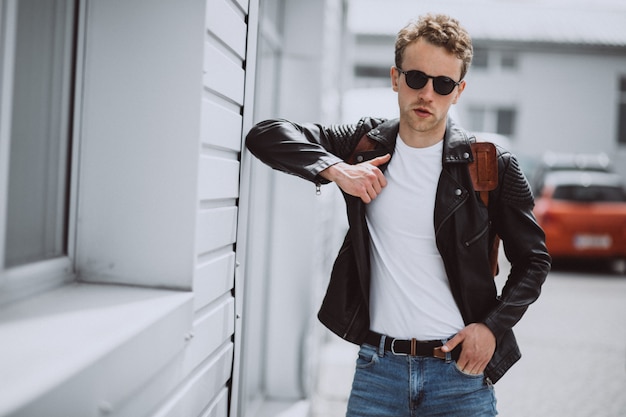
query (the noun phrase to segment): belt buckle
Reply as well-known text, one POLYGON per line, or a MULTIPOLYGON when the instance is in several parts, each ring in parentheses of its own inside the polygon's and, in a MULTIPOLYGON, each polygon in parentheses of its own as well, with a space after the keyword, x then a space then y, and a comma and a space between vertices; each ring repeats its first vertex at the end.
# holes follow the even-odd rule
POLYGON ((392 354, 399 356, 416 356, 417 354, 417 340, 413 337, 410 341, 410 354, 398 352, 395 351, 395 343, 398 339, 394 338, 391 343, 390 349, 392 354))
POLYGON ((395 342, 399 339, 394 338, 391 342, 391 344, 390 349, 392 354, 399 356, 407 356, 407 354, 405 353, 396 352, 395 349, 395 342))

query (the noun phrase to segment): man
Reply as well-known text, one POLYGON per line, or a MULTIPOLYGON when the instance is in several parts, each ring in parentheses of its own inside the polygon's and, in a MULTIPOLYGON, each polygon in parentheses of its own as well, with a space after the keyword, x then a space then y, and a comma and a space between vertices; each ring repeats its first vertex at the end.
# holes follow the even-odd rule
POLYGON ((493 385, 521 356, 511 329, 537 297, 551 265, 544 241, 544 234, 532 215, 533 196, 513 154, 498 148, 498 187, 489 193, 489 203, 485 205, 473 187, 467 164, 472 160, 469 135, 447 117, 450 106, 458 101, 466 85, 465 77, 472 58, 471 38, 457 20, 444 15, 428 15, 402 29, 397 36, 395 64, 390 71, 393 90, 398 93, 399 120, 362 119, 357 125, 325 126, 273 120, 260 123, 249 132, 246 145, 255 155, 272 167, 318 183, 336 182, 345 195, 350 228, 335 263, 329 285, 318 318, 331 330, 344 339, 361 346, 348 407, 348 416, 496 416, 493 385), (497 293, 489 263, 489 250, 497 234, 501 238, 512 268, 500 297, 497 293), (367 161, 352 165, 347 163, 364 134, 377 143, 376 150, 358 154, 367 161))

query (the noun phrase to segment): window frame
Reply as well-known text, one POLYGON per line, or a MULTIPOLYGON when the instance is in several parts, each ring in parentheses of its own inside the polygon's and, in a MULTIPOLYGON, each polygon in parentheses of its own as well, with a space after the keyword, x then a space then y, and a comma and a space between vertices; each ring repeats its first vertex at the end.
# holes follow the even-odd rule
MULTIPOLYGON (((180 8, 170 3, 78 1, 78 9, 73 119, 70 129, 72 133, 68 245, 69 256, 5 271, 0 267, 0 320, 7 343, 0 346, 0 367, 12 383, 0 394, 0 415, 54 408, 58 413, 87 415, 98 409, 102 401, 96 393, 104 380, 121 381, 120 387, 107 398, 113 404, 157 408, 162 411, 181 400, 177 397, 164 404, 158 399, 167 397, 178 384, 190 380, 194 383, 194 369, 209 362, 205 336, 192 340, 193 333, 213 336, 213 326, 226 334, 233 319, 224 315, 213 321, 215 311, 227 312, 224 301, 233 295, 225 294, 209 307, 195 310, 198 294, 193 294, 192 282, 197 264, 196 235, 211 229, 195 227, 198 208, 198 166, 202 104, 203 36, 206 4, 198 1, 180 8), (178 169, 162 169, 149 174, 135 168, 131 173, 142 180, 151 203, 160 200, 164 189, 177 197, 168 199, 175 207, 160 211, 160 204, 150 204, 155 214, 137 235, 150 244, 175 229, 176 243, 167 242, 166 250, 183 248, 174 253, 176 270, 163 279, 157 273, 170 265, 171 258, 149 252, 151 264, 134 276, 121 276, 120 283, 108 282, 79 260, 101 260, 100 235, 84 231, 85 227, 100 221, 97 213, 84 211, 100 201, 92 191, 103 185, 115 197, 120 179, 100 175, 94 186, 92 162, 103 148, 118 149, 128 144, 129 133, 111 144, 101 138, 111 134, 110 123, 128 120, 118 116, 114 121, 101 111, 113 81, 119 79, 119 73, 103 66, 102 61, 136 74, 150 68, 157 75, 141 80, 143 89, 149 83, 169 87, 171 100, 156 100, 129 87, 121 102, 135 99, 129 106, 146 105, 169 116, 172 102, 182 106, 178 117, 159 117, 149 134, 139 128, 147 123, 136 123, 140 142, 128 159, 135 161, 154 140, 153 131, 176 132, 176 141, 157 141, 158 161, 173 158, 178 169), (175 380, 161 373, 182 357, 189 366, 175 380), (128 400, 128 393, 157 393, 152 405, 128 400), (125 379, 127 364, 133 362, 141 371, 125 379), (134 39, 137 33, 140 42, 120 46, 120 39, 134 39), (151 355, 136 355, 156 345, 160 347, 151 355), (130 60, 138 51, 146 53, 145 60, 130 60), (77 396, 82 399, 79 405, 64 400, 77 396), (165 233, 152 225, 170 225, 165 233), (96 341, 88 339, 94 334, 103 335, 96 341), (99 84, 106 84, 100 91, 93 91, 99 84), (10 281, 15 287, 1 285, 10 281), (103 354, 108 359, 103 367, 103 354), (123 332, 108 331, 123 328, 123 332), (144 32, 136 30, 140 24, 144 32), (164 375, 168 383, 161 383, 164 375)), ((10 5, 0 2, 0 42, 4 42, 5 23, 14 21, 17 0, 6 0, 10 5), (12 8, 12 17, 4 12, 12 8)), ((122 222, 148 218, 143 213, 123 211, 119 217, 122 222)), ((127 200, 105 200, 103 211, 127 205, 127 200)), ((10 108, 10 98, 0 85, 1 113, 10 108)), ((5 215, 0 210, 0 241, 4 242, 5 215)), ((124 226, 110 227, 105 224, 104 232, 121 230, 132 236, 124 226)), ((114 242, 119 252, 129 251, 125 241, 114 242)), ((229 364, 228 351, 222 346, 221 363, 229 364)), ((0 55, 0 83, 9 77, 2 73, 3 61, 0 55)), ((118 83, 116 94, 124 93, 125 83, 118 83)), ((6 165, 0 165, 0 183, 7 177, 2 175, 6 165)))
MULTIPOLYGON (((66 254, 58 257, 29 263, 8 268, 5 267, 6 227, 7 215, 6 204, 0 204, 0 306, 46 290, 56 288, 76 280, 75 267, 75 239, 77 214, 79 161, 78 157, 81 108, 84 53, 86 8, 86 0, 77 0, 75 17, 74 57, 72 87, 71 122, 69 126, 69 162, 67 212, 67 240, 66 254)), ((12 114, 13 74, 16 40, 17 8, 17 0, 6 0, 0 7, 0 99, 2 106, 0 113, 0 164, 3 168, 0 172, 0 194, 5 202, 8 192, 8 181, 10 154, 11 118, 12 114)))

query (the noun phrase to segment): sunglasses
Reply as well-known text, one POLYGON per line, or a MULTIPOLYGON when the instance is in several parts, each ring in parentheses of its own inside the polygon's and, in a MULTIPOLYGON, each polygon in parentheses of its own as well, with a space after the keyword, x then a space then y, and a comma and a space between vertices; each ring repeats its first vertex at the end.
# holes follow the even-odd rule
POLYGON ((463 81, 461 80, 457 82, 450 78, 445 76, 430 76, 421 71, 415 70, 405 71, 397 67, 396 68, 399 72, 405 75, 405 79, 408 86, 413 89, 421 89, 426 85, 429 79, 433 79, 433 88, 435 92, 441 95, 449 95, 454 89, 457 86, 463 81))

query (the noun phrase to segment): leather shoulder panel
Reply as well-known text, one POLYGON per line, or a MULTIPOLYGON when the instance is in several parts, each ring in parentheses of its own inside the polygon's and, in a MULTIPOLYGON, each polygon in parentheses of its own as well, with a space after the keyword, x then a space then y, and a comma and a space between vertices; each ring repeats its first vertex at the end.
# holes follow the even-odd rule
POLYGON ((534 201, 531 189, 522 171, 516 158, 508 152, 501 157, 506 160, 505 165, 504 173, 501 184, 501 191, 500 198, 503 203, 525 208, 534 206, 534 201))

